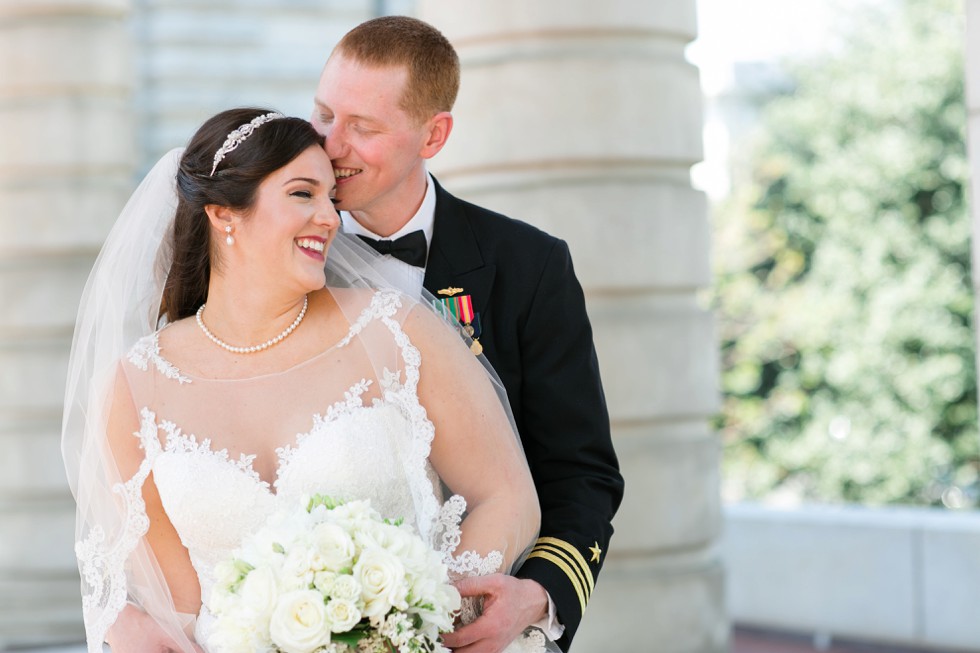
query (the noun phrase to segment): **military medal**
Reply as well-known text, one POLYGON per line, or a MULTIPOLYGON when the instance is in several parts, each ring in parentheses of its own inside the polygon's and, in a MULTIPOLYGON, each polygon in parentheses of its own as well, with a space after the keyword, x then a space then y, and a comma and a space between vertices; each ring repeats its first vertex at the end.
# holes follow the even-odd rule
POLYGON ((472 339, 470 348, 474 355, 480 355, 484 349, 478 339, 482 333, 480 323, 479 314, 474 311, 472 297, 471 295, 459 295, 463 290, 462 288, 450 287, 436 292, 441 295, 447 295, 447 297, 432 300, 433 306, 444 318, 451 319, 457 323, 460 330, 472 339))

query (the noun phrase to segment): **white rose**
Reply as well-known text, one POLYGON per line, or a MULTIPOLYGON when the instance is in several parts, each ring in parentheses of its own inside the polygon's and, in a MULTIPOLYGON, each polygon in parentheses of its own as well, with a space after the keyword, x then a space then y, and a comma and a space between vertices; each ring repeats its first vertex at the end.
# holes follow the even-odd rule
POLYGON ((393 607, 406 610, 407 606, 405 601, 408 589, 404 580, 405 574, 403 565, 397 557, 382 549, 368 549, 362 553, 354 568, 354 577, 360 583, 365 604, 364 615, 370 617, 383 616, 393 607))
POLYGON ((219 620, 208 635, 207 642, 209 649, 221 653, 248 650, 252 642, 252 635, 248 630, 239 624, 230 620, 219 620))
POLYGON ((351 575, 340 575, 335 578, 331 587, 330 595, 335 598, 348 600, 356 602, 360 599, 361 593, 361 587, 359 582, 351 575))
POLYGON ((351 566, 356 552, 354 542, 344 529, 333 523, 322 523, 317 525, 312 534, 312 545, 315 551, 314 564, 321 570, 338 571, 351 566))
POLYGON ((330 628, 333 633, 344 633, 350 630, 360 621, 362 616, 356 605, 352 601, 345 599, 331 599, 326 606, 326 611, 327 617, 331 624, 330 628))
POLYGON ((323 597, 317 592, 312 590, 300 590, 282 594, 270 619, 270 634, 272 642, 285 653, 309 653, 330 642, 330 624, 327 618, 323 597))
POLYGON ((264 566, 255 569, 247 575, 238 592, 242 603, 242 607, 253 620, 267 621, 276 605, 278 594, 277 580, 275 575, 269 567, 264 566))

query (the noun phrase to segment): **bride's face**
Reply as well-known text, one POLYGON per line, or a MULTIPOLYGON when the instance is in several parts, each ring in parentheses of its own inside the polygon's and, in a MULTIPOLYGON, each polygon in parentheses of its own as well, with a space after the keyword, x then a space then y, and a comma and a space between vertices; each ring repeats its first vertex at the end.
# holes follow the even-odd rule
POLYGON ((266 177, 259 186, 252 209, 235 230, 235 245, 231 248, 241 255, 243 264, 249 268, 249 277, 254 278, 253 271, 262 279, 294 286, 297 291, 307 292, 324 287, 324 264, 326 255, 339 226, 339 217, 334 207, 335 180, 331 163, 322 148, 313 145, 285 166, 266 177))

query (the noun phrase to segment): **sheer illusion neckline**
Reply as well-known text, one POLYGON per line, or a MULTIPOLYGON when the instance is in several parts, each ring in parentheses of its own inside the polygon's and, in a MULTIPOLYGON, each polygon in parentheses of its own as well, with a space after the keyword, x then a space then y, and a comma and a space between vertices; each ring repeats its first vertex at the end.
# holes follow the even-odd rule
POLYGON ((354 334, 355 324, 349 324, 346 334, 325 349, 321 350, 310 357, 295 363, 284 369, 275 371, 241 377, 208 377, 179 368, 162 355, 163 349, 160 345, 159 336, 167 327, 152 334, 153 343, 156 355, 164 365, 179 371, 180 375, 196 383, 226 383, 231 384, 245 382, 252 382, 275 378, 301 369, 314 363, 349 342, 354 334))

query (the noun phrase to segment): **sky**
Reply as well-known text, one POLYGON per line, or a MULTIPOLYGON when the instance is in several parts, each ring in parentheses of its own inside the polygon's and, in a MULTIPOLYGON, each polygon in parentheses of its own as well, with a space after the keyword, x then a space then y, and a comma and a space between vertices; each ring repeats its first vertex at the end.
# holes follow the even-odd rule
POLYGON ((700 69, 701 84, 707 107, 704 128, 704 160, 691 169, 692 186, 706 193, 711 200, 722 200, 730 191, 728 159, 730 141, 726 125, 711 108, 712 100, 727 89, 732 83, 734 64, 738 62, 771 61, 790 55, 816 53, 826 46, 833 12, 839 5, 837 0, 697 0, 699 38, 687 48, 687 58, 700 69))
POLYGON ((833 0, 697 0, 699 38, 688 47, 688 58, 701 68, 703 90, 709 97, 722 90, 729 81, 731 65, 737 61, 753 61, 777 59, 784 55, 819 51, 824 45, 832 12, 837 3, 833 0))

